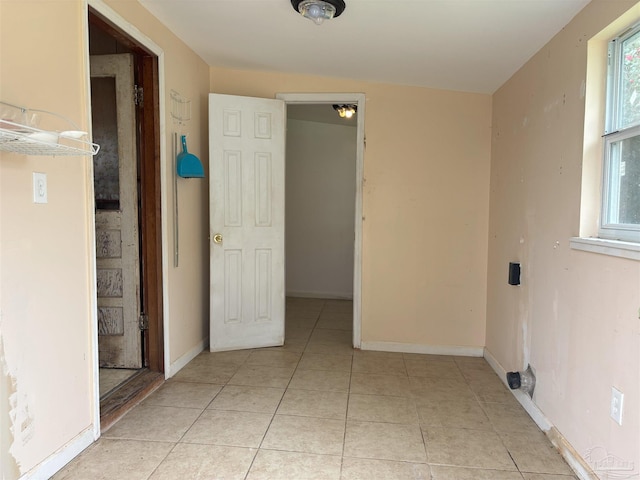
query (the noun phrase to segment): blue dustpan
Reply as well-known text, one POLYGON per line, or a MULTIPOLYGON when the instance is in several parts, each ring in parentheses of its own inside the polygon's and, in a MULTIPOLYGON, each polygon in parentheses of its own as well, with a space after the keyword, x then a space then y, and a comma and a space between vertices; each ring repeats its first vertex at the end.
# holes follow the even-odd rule
POLYGON ((187 152, 186 135, 181 136, 182 147, 183 151, 177 155, 177 173, 180 177, 187 178, 205 178, 203 166, 199 159, 194 155, 187 152))

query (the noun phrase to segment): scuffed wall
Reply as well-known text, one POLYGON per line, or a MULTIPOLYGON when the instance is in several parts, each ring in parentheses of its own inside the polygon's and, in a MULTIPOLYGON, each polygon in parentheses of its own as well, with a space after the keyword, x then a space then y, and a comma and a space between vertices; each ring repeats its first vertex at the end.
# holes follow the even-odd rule
MULTIPOLYGON (((3 480, 13 480, 39 467, 71 445, 90 441, 96 423, 94 398, 93 303, 93 213, 91 157, 29 156, 0 152, 0 343, 3 349, 0 355, 0 461, 3 480), (47 174, 48 204, 34 204, 32 200, 32 172, 47 174)), ((80 130, 89 131, 86 52, 87 6, 84 0, 32 0, 24 1, 0 1, 0 101, 48 111, 70 118, 80 130)), ((208 314, 208 256, 206 181, 179 185, 181 208, 181 267, 166 269, 165 274, 169 347, 171 362, 202 347, 207 336, 208 314)), ((107 2, 126 19, 164 49, 164 71, 160 72, 168 103, 170 89, 176 89, 193 101, 192 120, 183 132, 189 135, 190 150, 206 159, 206 107, 209 73, 208 66, 136 2, 107 2)), ((167 109, 161 123, 168 126, 165 132, 166 149, 171 152, 170 128, 174 128, 167 109)), ((165 178, 172 179, 173 162, 163 164, 165 178)), ((171 233, 174 220, 167 211, 166 230, 171 233)), ((169 209, 173 199, 168 190, 166 204, 169 209)), ((162 246, 172 252, 173 243, 162 246)))
POLYGON ((18 478, 21 474, 17 463, 11 452, 14 443, 15 437, 13 433, 16 423, 14 419, 16 391, 17 388, 15 376, 9 371, 9 367, 6 362, 3 340, 0 336, 0 447, 2 454, 0 465, 0 474, 2 479, 18 478))
MULTIPOLYGON (((4 480, 13 480, 31 470, 60 448, 93 427, 93 369, 90 335, 92 279, 89 234, 92 211, 88 186, 90 156, 39 156, 0 152, 0 328, 1 360, 0 426, 3 447, 0 452, 4 480), (33 201, 33 171, 47 175, 48 203, 36 205, 33 201)), ((81 2, 53 2, 49 1, 9 2, 0 2, 0 101, 54 113, 70 119, 81 130, 89 130, 85 107, 88 96, 84 74, 85 59, 83 42, 84 10, 81 2)), ((45 129, 51 114, 39 112, 40 124, 45 129)))
MULTIPOLYGON (((632 6, 633 2, 612 2, 595 0, 591 3, 504 85, 494 94, 492 148, 487 313, 487 349, 506 370, 521 370, 530 362, 538 378, 533 401, 589 464, 595 467, 603 452, 634 465, 632 474, 637 476, 640 465, 640 321, 637 316, 640 305, 640 264, 636 261, 573 250, 568 242, 580 233, 581 215, 593 214, 593 198, 599 195, 599 181, 588 191, 583 191, 583 147, 592 148, 584 136, 599 138, 602 132, 594 121, 585 122, 585 102, 588 40, 632 6), (620 427, 608 416, 613 385, 625 394, 624 424, 620 427), (522 262, 522 284, 517 287, 507 285, 507 268, 510 261, 522 262)), ((597 216, 588 223, 596 224, 597 216)))
POLYGON ((484 347, 486 302, 486 276, 491 97, 486 95, 291 74, 234 70, 211 67, 211 92, 272 98, 278 93, 310 92, 365 93, 367 102, 365 118, 366 150, 364 155, 362 281, 362 341, 437 346, 484 347))

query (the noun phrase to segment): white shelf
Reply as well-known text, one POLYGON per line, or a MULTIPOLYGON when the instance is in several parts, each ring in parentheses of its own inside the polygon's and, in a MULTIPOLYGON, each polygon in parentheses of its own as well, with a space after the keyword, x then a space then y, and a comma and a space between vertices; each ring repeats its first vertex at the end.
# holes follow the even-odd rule
MULTIPOLYGON (((0 119, 0 151, 5 151, 28 155, 71 156, 77 156, 96 155, 100 149, 99 145, 86 141, 82 138, 87 134, 70 130, 61 132, 47 130, 43 130, 5 119, 0 119)), ((0 102, 3 109, 12 108, 19 111, 21 118, 27 118, 28 109, 0 102)))

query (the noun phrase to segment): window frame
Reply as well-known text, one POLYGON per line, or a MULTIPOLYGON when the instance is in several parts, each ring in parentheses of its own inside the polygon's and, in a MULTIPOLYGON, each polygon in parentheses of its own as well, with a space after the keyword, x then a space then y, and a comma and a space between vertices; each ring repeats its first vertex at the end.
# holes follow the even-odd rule
POLYGON ((603 137, 602 174, 602 194, 598 232, 599 238, 636 242, 640 242, 640 224, 627 224, 612 221, 611 216, 612 209, 617 202, 617 190, 612 182, 612 164, 615 160, 611 154, 613 147, 623 141, 640 135, 640 123, 624 127, 620 127, 623 112, 621 94, 623 55, 623 46, 625 41, 640 33, 640 23, 636 23, 623 31, 609 42, 607 50, 607 73, 605 107, 605 129, 603 137))

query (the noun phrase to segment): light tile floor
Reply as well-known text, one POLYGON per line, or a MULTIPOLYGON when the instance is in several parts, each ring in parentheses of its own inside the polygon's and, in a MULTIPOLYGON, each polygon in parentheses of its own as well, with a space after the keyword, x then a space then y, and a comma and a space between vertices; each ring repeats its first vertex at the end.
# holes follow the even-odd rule
POLYGON ((351 349, 352 305, 349 301, 287 298, 285 347, 220 353, 204 352, 117 423, 96 442, 54 477, 58 480, 83 479, 170 480, 215 479, 234 480, 288 479, 351 480, 576 480, 571 470, 484 360, 479 358, 358 351, 351 349))

